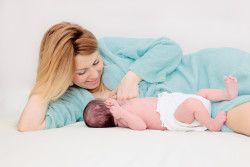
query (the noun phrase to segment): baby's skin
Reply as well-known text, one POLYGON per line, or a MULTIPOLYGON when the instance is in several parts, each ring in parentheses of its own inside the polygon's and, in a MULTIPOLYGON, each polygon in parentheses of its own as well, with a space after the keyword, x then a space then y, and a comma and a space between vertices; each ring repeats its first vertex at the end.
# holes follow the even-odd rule
POLYGON ((113 105, 110 110, 114 118, 114 121, 117 126, 122 127, 126 127, 137 130, 152 129, 162 130, 166 130, 166 128, 162 127, 162 123, 160 119, 160 115, 157 111, 156 113, 157 105, 157 98, 153 97, 148 97, 144 98, 136 98, 128 100, 126 100, 124 104, 120 106, 117 102, 116 100, 111 99, 107 99, 107 101, 106 102, 112 105, 113 105))
MULTIPOLYGON (((115 125, 121 127, 125 127, 130 128, 136 130, 153 129, 160 130, 166 130, 167 128, 163 127, 160 118, 160 113, 156 112, 157 108, 157 98, 153 97, 149 97, 145 98, 136 98, 124 101, 124 102, 119 104, 118 101, 109 98, 105 101, 106 106, 110 107, 110 111, 114 118, 115 125)), ((211 118, 206 108, 199 100, 191 99, 191 104, 189 98, 182 103, 180 105, 175 112, 175 118, 179 121, 185 123, 192 123, 196 119, 210 130, 213 131, 220 131, 221 128, 226 120, 226 112, 222 111, 219 113, 215 119, 211 118)), ((196 93, 201 96, 211 101, 231 100, 237 97, 238 95, 237 81, 236 78, 229 76, 231 77, 224 77, 224 81, 227 89, 226 90, 212 89, 203 89, 196 93)))

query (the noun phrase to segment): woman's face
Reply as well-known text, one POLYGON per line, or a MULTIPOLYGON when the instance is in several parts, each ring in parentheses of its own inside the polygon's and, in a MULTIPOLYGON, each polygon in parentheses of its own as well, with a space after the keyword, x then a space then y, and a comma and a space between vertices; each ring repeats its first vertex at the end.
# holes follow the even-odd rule
POLYGON ((79 55, 75 56, 75 70, 74 72, 73 83, 78 86, 87 89, 94 89, 98 87, 100 83, 101 76, 103 71, 103 62, 98 52, 97 51, 92 54, 88 55, 79 55))

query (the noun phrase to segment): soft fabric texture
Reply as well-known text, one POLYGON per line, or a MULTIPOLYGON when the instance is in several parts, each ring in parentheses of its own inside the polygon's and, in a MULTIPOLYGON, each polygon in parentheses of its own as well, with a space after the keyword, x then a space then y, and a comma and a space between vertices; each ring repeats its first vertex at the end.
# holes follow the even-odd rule
POLYGON ((0 154, 1 159, 0 164, 1 167, 72 167, 76 166, 91 167, 179 167, 187 166, 194 167, 222 167, 226 166, 231 167, 249 167, 250 141, 249 137, 234 133, 221 133, 207 131, 203 132, 193 132, 191 133, 155 130, 137 131, 124 128, 89 128, 85 126, 84 122, 79 122, 61 128, 31 132, 25 133, 21 133, 16 130, 17 116, 11 118, 5 117, 9 120, 16 120, 0 126, 1 139, 0 146, 1 149, 0 154))
MULTIPOLYGON (((239 96, 231 101, 216 102, 212 104, 212 110, 211 115, 213 119, 221 111, 226 111, 237 105, 250 100, 250 65, 249 67, 250 58, 249 54, 240 50, 231 48, 223 48, 205 49, 195 53, 188 54, 183 56, 182 51, 178 44, 171 40, 166 38, 150 39, 138 39, 114 37, 108 37, 99 39, 99 52, 103 59, 104 64, 103 79, 104 84, 111 90, 115 88, 126 73, 131 70, 138 74, 143 80, 139 85, 139 97, 157 97, 158 94, 165 91, 170 92, 180 92, 188 94, 194 94, 199 90, 204 88, 221 89, 226 89, 224 82, 221 78, 224 76, 233 76, 237 78, 238 82, 239 96)), ((60 127, 79 121, 83 120, 82 116, 83 110, 88 102, 95 98, 87 91, 80 88, 70 87, 62 97, 56 101, 49 104, 48 110, 46 116, 46 129, 60 127)), ((225 126, 221 130, 230 132, 231 130, 225 126)))
POLYGON ((189 98, 194 98, 202 102, 202 103, 206 108, 210 115, 211 111, 211 102, 208 100, 200 96, 191 94, 175 93, 171 93, 163 92, 158 95, 157 112, 161 113, 160 114, 160 118, 162 122, 162 126, 166 127, 168 130, 175 131, 183 131, 181 132, 190 131, 204 131, 208 129, 198 121, 196 119, 190 124, 183 123, 177 120, 174 116, 174 114, 177 109, 179 105, 189 98))

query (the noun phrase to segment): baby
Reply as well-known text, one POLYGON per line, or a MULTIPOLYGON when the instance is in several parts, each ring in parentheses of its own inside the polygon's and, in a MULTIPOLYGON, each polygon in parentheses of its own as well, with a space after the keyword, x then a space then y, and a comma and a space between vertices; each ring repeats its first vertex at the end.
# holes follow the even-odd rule
POLYGON ((158 97, 135 98, 121 102, 110 98, 106 99, 93 99, 86 107, 83 115, 86 125, 90 127, 100 128, 109 127, 124 127, 136 130, 154 129, 161 130, 184 131, 203 131, 207 129, 217 132, 220 130, 226 120, 226 112, 222 111, 218 114, 216 118, 212 119, 210 115, 211 105, 211 101, 215 101, 232 100, 238 96, 237 79, 231 76, 229 77, 224 77, 224 81, 226 86, 226 90, 212 89, 202 89, 195 94, 169 93, 164 92, 159 94, 158 97))

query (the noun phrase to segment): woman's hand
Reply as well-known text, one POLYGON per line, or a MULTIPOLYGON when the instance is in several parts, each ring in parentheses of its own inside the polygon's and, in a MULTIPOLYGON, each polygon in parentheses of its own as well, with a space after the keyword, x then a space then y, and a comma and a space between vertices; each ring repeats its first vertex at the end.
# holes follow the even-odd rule
POLYGON ((28 102, 23 111, 18 123, 18 130, 22 132, 26 131, 30 131, 39 130, 45 129, 46 125, 45 115, 46 115, 47 110, 49 102, 48 100, 45 100, 38 95, 34 94, 36 95, 32 95, 28 101, 28 102))
POLYGON ((137 74, 132 71, 128 71, 127 73, 116 88, 116 89, 111 92, 109 97, 111 98, 115 98, 119 101, 135 98, 139 96, 139 88, 138 83, 143 79, 137 75, 137 74))

